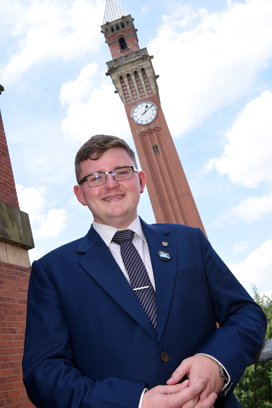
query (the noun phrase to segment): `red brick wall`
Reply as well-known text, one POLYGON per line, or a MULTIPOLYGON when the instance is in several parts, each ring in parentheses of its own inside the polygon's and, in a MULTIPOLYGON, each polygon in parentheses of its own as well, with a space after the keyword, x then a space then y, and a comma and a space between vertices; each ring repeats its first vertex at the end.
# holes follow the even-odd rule
POLYGON ((26 306, 27 292, 30 269, 1 262, 0 263, 0 407, 17 408, 30 408, 34 405, 28 400, 22 379, 22 371, 21 364, 23 352, 26 314, 26 306))
POLYGON ((1 115, 0 111, 0 201, 4 203, 8 204, 14 207, 19 208, 18 198, 17 196, 13 174, 9 153, 1 115))

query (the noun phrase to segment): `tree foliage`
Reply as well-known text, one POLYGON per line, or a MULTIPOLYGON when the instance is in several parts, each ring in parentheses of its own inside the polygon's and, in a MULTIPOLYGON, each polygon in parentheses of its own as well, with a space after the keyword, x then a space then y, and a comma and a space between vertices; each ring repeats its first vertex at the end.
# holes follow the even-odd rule
MULTIPOLYGON (((272 408, 272 360, 259 363, 247 367, 235 390, 235 394, 243 408, 272 408)), ((260 296, 256 287, 253 287, 254 295, 255 300, 266 314, 268 325, 265 339, 272 339, 272 298, 265 295, 260 296)))

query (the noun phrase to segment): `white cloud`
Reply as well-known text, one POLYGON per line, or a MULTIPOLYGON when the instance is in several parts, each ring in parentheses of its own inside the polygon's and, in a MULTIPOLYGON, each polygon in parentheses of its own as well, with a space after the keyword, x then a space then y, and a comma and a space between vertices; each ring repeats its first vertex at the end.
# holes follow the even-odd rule
POLYGON ((102 37, 99 28, 99 23, 104 10, 104 2, 101 0, 75 0, 69 3, 58 0, 38 0, 34 2, 30 2, 30 6, 22 15, 22 19, 18 21, 14 27, 13 34, 18 37, 16 49, 12 49, 10 60, 2 70, 2 82, 6 84, 12 83, 18 79, 22 73, 26 72, 32 65, 49 60, 53 58, 61 58, 66 61, 86 54, 88 52, 97 50, 102 43, 102 37))
MULTIPOLYGON (((271 136, 272 132, 272 94, 269 90, 262 93, 261 96, 247 104, 243 110, 238 116, 233 126, 226 134, 228 141, 220 158, 216 158, 210 159, 206 167, 208 171, 214 168, 222 175, 226 174, 233 183, 247 187, 256 188, 260 182, 272 184, 272 140, 271 136)), ((262 202, 265 201, 263 197, 262 202)))
POLYGON ((20 209, 28 214, 30 219, 31 223, 40 222, 41 218, 41 214, 47 202, 44 198, 45 193, 45 189, 42 187, 36 187, 38 188, 32 187, 25 188, 20 185, 16 185, 17 194, 20 206, 20 209))
POLYGON ((237 264, 229 264, 228 266, 237 278, 248 291, 251 291, 252 286, 256 285, 260 293, 266 291, 268 283, 271 282, 272 260, 272 239, 266 241, 257 249, 253 252, 242 262, 237 264))
POLYGON ((114 92, 114 88, 97 70, 96 64, 91 63, 82 69, 77 79, 64 84, 61 89, 60 94, 60 100, 62 104, 67 110, 67 116, 62 122, 62 131, 66 133, 70 139, 84 142, 94 134, 106 134, 115 135, 127 139, 131 137, 131 135, 122 102, 114 92))
POLYGON ((65 209, 51 209, 47 214, 40 228, 36 233, 37 237, 40 238, 56 237, 63 229, 65 229, 67 222, 68 219, 67 214, 65 209))
POLYGON ((232 209, 231 214, 241 218, 246 222, 251 222, 259 219, 264 216, 272 213, 272 191, 270 194, 259 197, 249 197, 241 201, 237 206, 232 209))
POLYGON ((259 197, 249 197, 243 200, 236 206, 234 206, 216 221, 213 224, 219 227, 223 227, 225 222, 235 223, 239 218, 248 223, 255 221, 272 213, 272 192, 268 193, 259 197))
POLYGON ((5 37, 5 35, 9 35, 11 32, 14 36, 16 31, 17 31, 21 24, 27 10, 26 4, 21 0, 13 0, 12 2, 9 0, 1 0, 1 16, 0 35, 1 33, 0 39, 1 43, 5 37))
POLYGON ((248 248, 248 243, 245 241, 240 241, 235 244, 233 249, 234 253, 240 253, 244 251, 248 248))
POLYGON ((85 100, 89 96, 94 85, 94 76, 98 70, 98 65, 94 63, 90 63, 82 69, 77 79, 77 80, 68 82, 63 85, 60 92, 60 100, 63 105, 71 103, 81 102, 85 100))
POLYGON ((49 203, 44 197, 46 193, 45 188, 39 187, 33 187, 25 188, 21 185, 17 185, 16 187, 21 210, 25 212, 29 215, 31 225, 33 232, 34 240, 35 242, 35 238, 54 237, 58 235, 66 226, 68 218, 67 213, 65 209, 50 209, 47 213, 45 207, 47 207, 49 203))
POLYGON ((177 136, 189 129, 198 125, 211 114, 228 105, 241 96, 246 94, 255 81, 257 76, 261 70, 267 67, 272 55, 272 2, 268 0, 248 0, 244 2, 234 3, 229 2, 224 11, 216 13, 209 13, 206 9, 201 9, 196 12, 186 7, 178 7, 173 15, 165 16, 155 39, 151 41, 148 47, 151 54, 155 55, 154 64, 157 72, 163 79, 162 83, 159 82, 163 105, 172 133, 177 136))

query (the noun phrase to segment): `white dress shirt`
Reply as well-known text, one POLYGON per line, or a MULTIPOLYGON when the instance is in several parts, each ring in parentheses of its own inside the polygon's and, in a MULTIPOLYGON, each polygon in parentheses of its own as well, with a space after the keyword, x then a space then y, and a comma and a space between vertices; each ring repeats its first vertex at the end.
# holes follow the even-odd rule
MULTIPOLYGON (((144 234, 142 228, 138 215, 135 220, 126 228, 131 230, 135 233, 132 240, 133 245, 135 246, 139 254, 142 259, 147 271, 150 280, 155 290, 155 283, 153 271, 150 256, 148 245, 144 234)), ((129 277, 124 265, 120 251, 120 245, 116 243, 112 242, 113 237, 118 230, 117 228, 93 222, 93 226, 108 247, 114 258, 121 269, 124 275, 129 283, 129 277)))

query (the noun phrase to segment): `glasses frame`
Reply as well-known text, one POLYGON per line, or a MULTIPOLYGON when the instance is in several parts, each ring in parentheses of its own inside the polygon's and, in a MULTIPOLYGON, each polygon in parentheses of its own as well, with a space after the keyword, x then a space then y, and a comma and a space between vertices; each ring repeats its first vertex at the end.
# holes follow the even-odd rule
POLYGON ((130 168, 134 173, 138 173, 138 170, 133 166, 121 166, 123 167, 119 167, 111 171, 107 172, 97 172, 91 173, 82 178, 78 183, 80 185, 82 185, 85 181, 89 188, 98 187, 103 185, 106 184, 108 174, 111 174, 115 181, 119 182, 120 181, 124 181, 132 178, 133 176, 133 172, 131 177, 120 180, 116 180, 115 178, 115 174, 114 173, 119 170, 130 168), (87 178, 93 175, 104 175, 105 179, 105 181, 101 184, 90 186, 87 181, 87 178))

